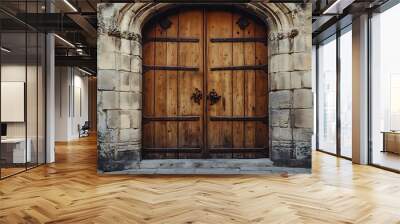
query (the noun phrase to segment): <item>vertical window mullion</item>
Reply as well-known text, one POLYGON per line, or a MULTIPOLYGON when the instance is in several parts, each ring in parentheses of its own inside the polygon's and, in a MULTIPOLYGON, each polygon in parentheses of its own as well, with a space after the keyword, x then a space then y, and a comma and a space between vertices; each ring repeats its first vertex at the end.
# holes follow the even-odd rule
POLYGON ((339 27, 337 27, 336 38, 336 152, 337 156, 341 156, 341 113, 340 115, 341 111, 340 105, 341 101, 340 93, 341 75, 340 54, 340 39, 341 33, 339 27))

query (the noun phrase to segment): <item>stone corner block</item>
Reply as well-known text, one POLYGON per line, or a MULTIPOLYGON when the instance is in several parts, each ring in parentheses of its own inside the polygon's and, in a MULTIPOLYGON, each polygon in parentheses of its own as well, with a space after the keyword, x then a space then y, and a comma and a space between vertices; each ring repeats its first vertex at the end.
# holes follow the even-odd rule
POLYGON ((295 109, 294 112, 294 127, 299 128, 313 128, 313 125, 314 113, 313 109, 295 109))
POLYGON ((270 117, 270 123, 272 127, 289 127, 291 119, 290 118, 290 110, 288 109, 284 109, 278 110, 280 109, 274 109, 276 110, 271 110, 270 117))
POLYGON ((295 89, 293 95, 293 108, 312 108, 313 104, 313 94, 311 89, 295 89))
POLYGON ((119 109, 119 93, 115 91, 100 91, 100 97, 99 101, 101 105, 102 109, 119 109))
POLYGON ((270 108, 275 109, 279 109, 292 108, 293 104, 293 102, 292 91, 288 90, 280 90, 282 91, 278 91, 270 92, 270 98, 269 100, 270 104, 270 108))

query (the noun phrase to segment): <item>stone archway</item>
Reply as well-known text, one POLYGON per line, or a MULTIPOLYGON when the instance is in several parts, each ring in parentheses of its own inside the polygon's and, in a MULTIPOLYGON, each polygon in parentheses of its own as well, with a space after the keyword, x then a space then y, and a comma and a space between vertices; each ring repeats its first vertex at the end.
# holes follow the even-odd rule
MULTIPOLYGON (((177 4, 167 3, 105 3, 99 5, 98 19, 99 23, 98 38, 98 163, 99 171, 136 170, 138 174, 144 167, 141 163, 141 125, 142 71, 141 30, 145 23, 156 14, 177 6, 177 4)), ((269 118, 271 159, 274 166, 310 168, 311 164, 311 140, 313 124, 313 108, 311 84, 311 4, 277 3, 269 3, 256 2, 252 3, 229 4, 256 15, 268 25, 269 53, 268 57, 269 71, 269 118)))

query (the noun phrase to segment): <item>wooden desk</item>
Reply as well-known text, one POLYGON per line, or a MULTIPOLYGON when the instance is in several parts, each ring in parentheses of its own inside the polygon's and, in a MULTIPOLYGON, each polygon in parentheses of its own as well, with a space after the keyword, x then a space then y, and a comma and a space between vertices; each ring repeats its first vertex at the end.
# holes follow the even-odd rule
POLYGON ((25 138, 8 138, 4 139, 1 139, 1 140, 2 159, 7 163, 20 164, 20 163, 31 162, 31 140, 29 137, 25 142, 25 138), (25 146, 26 142, 28 143, 26 149, 26 153, 25 150, 25 146))
POLYGON ((393 153, 400 154, 400 132, 398 131, 394 132, 390 131, 388 132, 382 132, 383 134, 383 151, 381 152, 389 152, 393 153))

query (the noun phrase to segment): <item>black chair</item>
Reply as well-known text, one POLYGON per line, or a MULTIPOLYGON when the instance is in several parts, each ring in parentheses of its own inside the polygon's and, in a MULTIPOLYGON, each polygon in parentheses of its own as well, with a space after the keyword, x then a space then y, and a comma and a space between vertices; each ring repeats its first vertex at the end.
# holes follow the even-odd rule
POLYGON ((89 121, 85 121, 84 125, 80 127, 80 125, 78 125, 79 133, 79 138, 84 137, 90 136, 89 135, 90 125, 89 121))

